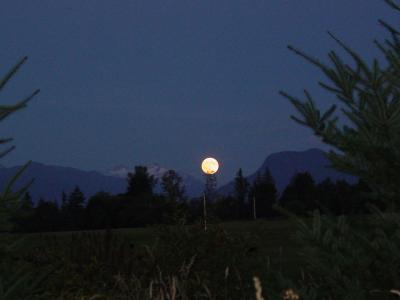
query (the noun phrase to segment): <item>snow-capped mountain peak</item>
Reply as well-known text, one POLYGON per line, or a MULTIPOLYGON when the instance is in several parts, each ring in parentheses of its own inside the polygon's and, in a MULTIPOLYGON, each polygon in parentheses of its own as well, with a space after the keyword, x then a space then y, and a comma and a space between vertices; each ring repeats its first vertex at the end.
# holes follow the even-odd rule
MULTIPOLYGON (((132 167, 128 167, 123 165, 119 165, 105 172, 105 175, 107 175, 120 178, 127 178, 129 172, 130 173, 134 173, 136 168, 132 167)), ((151 175, 155 177, 153 178, 161 178, 169 169, 160 166, 155 164, 156 165, 147 166, 147 170, 150 176, 151 175)))
MULTIPOLYGON (((201 195, 203 189, 203 185, 202 181, 184 172, 176 171, 182 178, 185 186, 186 191, 189 196, 196 196, 201 195)), ((134 167, 128 167, 123 165, 119 165, 105 172, 104 174, 110 176, 119 178, 126 179, 129 173, 134 173, 135 169, 134 167)), ((148 173, 153 176, 157 180, 157 184, 155 188, 157 192, 161 191, 161 187, 160 183, 162 177, 169 169, 156 164, 152 164, 154 165, 147 166, 148 173)))

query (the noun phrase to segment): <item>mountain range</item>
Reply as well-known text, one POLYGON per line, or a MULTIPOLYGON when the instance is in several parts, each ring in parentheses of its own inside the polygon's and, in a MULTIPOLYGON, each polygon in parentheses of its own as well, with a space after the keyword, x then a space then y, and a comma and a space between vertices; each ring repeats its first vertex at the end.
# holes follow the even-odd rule
MULTIPOLYGON (((31 179, 34 178, 35 180, 29 191, 35 203, 41 198, 59 202, 63 191, 68 194, 78 185, 87 198, 100 191, 104 191, 113 194, 117 194, 125 192, 127 185, 127 174, 135 169, 124 166, 119 166, 105 172, 90 171, 86 171, 75 168, 47 165, 36 162, 32 162, 31 164, 18 180, 15 186, 17 188, 22 186, 31 179)), ((269 155, 257 171, 247 177, 250 183, 254 180, 258 173, 263 173, 268 167, 275 181, 278 192, 282 192, 294 174, 301 172, 308 171, 317 183, 329 177, 333 180, 343 179, 349 182, 355 182, 355 178, 329 168, 329 163, 323 151, 319 149, 310 149, 305 151, 287 151, 276 153, 269 155)), ((189 197, 193 197, 200 196, 203 190, 203 181, 183 172, 178 172, 183 179, 186 192, 189 197)), ((17 172, 20 167, 15 166, 13 167, 0 167, 0 188, 3 188, 12 176, 17 172)), ((159 166, 149 166, 147 171, 159 181, 154 190, 161 193, 160 179, 167 169, 159 166)), ((234 182, 232 181, 218 189, 219 194, 227 195, 233 192, 234 188, 234 182)))
MULTIPOLYGON (((90 171, 86 171, 75 168, 49 165, 36 162, 32 162, 15 184, 15 188, 22 187, 33 178, 34 182, 28 190, 31 195, 34 202, 38 202, 40 198, 58 202, 62 199, 62 192, 69 194, 77 185, 81 189, 85 196, 89 197, 100 191, 107 192, 114 195, 125 192, 127 188, 127 176, 129 172, 133 172, 135 168, 130 168, 123 166, 119 166, 105 172, 90 171)), ((186 194, 190 197, 199 196, 202 192, 203 188, 203 184, 199 179, 182 172, 178 172, 184 181, 186 194)), ((13 167, 0 167, 0 187, 2 190, 7 183, 22 166, 15 166, 13 167)), ((155 188, 155 192, 161 192, 161 177, 168 169, 157 166, 150 166, 148 169, 149 174, 154 176, 157 181, 155 188)))
MULTIPOLYGON (((290 182, 291 178, 297 173, 306 171, 310 173, 316 183, 318 183, 329 177, 332 181, 340 180, 344 180, 350 183, 355 183, 357 179, 355 177, 336 171, 330 167, 330 163, 326 156, 324 151, 316 148, 314 148, 304 151, 285 151, 271 154, 266 159, 259 169, 247 177, 248 182, 252 183, 256 178, 258 174, 263 174, 268 168, 275 181, 278 193, 281 193, 290 182)), ((219 188, 219 193, 225 195, 232 194, 234 190, 234 181, 232 181, 227 184, 219 188)))
MULTIPOLYGON (((180 176, 181 176, 185 186, 185 190, 186 194, 190 197, 195 197, 201 194, 204 186, 203 182, 199 179, 193 176, 183 172, 177 171, 180 176)), ((154 177, 157 181, 155 188, 155 192, 162 192, 161 181, 162 176, 166 173, 169 169, 162 167, 158 165, 147 166, 148 173, 154 177)), ((126 186, 126 179, 129 173, 133 173, 135 168, 130 168, 126 166, 117 166, 108 171, 105 172, 104 175, 113 177, 123 179, 126 186)))

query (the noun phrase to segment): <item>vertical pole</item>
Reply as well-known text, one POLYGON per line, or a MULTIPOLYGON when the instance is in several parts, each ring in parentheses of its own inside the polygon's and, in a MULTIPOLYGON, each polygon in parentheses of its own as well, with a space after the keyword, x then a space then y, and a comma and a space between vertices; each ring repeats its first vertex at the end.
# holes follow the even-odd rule
POLYGON ((253 200, 253 217, 255 221, 257 217, 256 216, 256 199, 254 195, 253 200))
POLYGON ((206 193, 203 193, 203 210, 204 226, 204 231, 207 231, 207 218, 206 203, 206 193))

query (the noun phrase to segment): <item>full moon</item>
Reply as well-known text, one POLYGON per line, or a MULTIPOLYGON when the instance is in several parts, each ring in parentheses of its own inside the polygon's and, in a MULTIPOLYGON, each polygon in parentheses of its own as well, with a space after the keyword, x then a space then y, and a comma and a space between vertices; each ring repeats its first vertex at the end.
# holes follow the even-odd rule
POLYGON ((215 173, 217 172, 219 168, 219 164, 217 160, 213 158, 208 158, 204 159, 201 165, 201 167, 203 172, 210 175, 215 173))

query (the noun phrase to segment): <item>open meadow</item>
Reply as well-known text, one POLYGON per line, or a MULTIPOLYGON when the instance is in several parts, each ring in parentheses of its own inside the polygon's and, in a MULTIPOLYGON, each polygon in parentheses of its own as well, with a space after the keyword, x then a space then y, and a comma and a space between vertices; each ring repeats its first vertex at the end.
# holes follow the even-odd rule
MULTIPOLYGON (((266 271, 268 262, 272 262, 278 264, 284 269, 295 273, 298 269, 300 261, 299 252, 299 245, 295 237, 296 227, 294 223, 286 219, 279 219, 277 220, 237 221, 210 225, 213 227, 217 227, 226 231, 227 235, 236 238, 244 238, 248 244, 249 257, 259 271, 266 271)), ((124 240, 137 248, 148 246, 150 247, 159 244, 160 234, 164 228, 174 228, 174 226, 159 225, 140 228, 113 229, 110 231, 115 238, 124 240)), ((30 240, 40 247, 46 247, 46 242, 56 240, 67 245, 74 237, 83 236, 106 236, 106 230, 93 230, 91 231, 76 231, 66 232, 44 233, 23 234, 22 237, 30 240)), ((185 225, 189 228, 198 228, 202 230, 200 223, 195 225, 185 225)))
MULTIPOLYGON (((295 225, 287 220, 259 220, 255 221, 230 222, 218 224, 210 224, 206 233, 200 224, 190 225, 162 225, 143 228, 47 233, 17 234, 2 237, 6 239, 28 245, 30 247, 19 247, 19 251, 14 254, 15 262, 29 263, 33 270, 48 271, 46 278, 41 284, 46 286, 47 297, 60 297, 66 299, 77 297, 87 297, 98 294, 110 298, 110 293, 117 299, 139 299, 158 280, 167 282, 171 278, 184 283, 179 293, 189 293, 201 298, 208 293, 215 296, 248 299, 253 299, 253 277, 257 276, 262 280, 266 280, 271 269, 282 271, 293 279, 299 276, 300 258, 298 254, 299 247, 294 238, 295 225), (222 285, 227 286, 225 291, 218 289, 222 285), (137 282, 129 282, 133 277, 137 282), (182 274, 183 268, 188 273, 182 274)), ((172 283, 159 283, 167 286, 172 283)))

